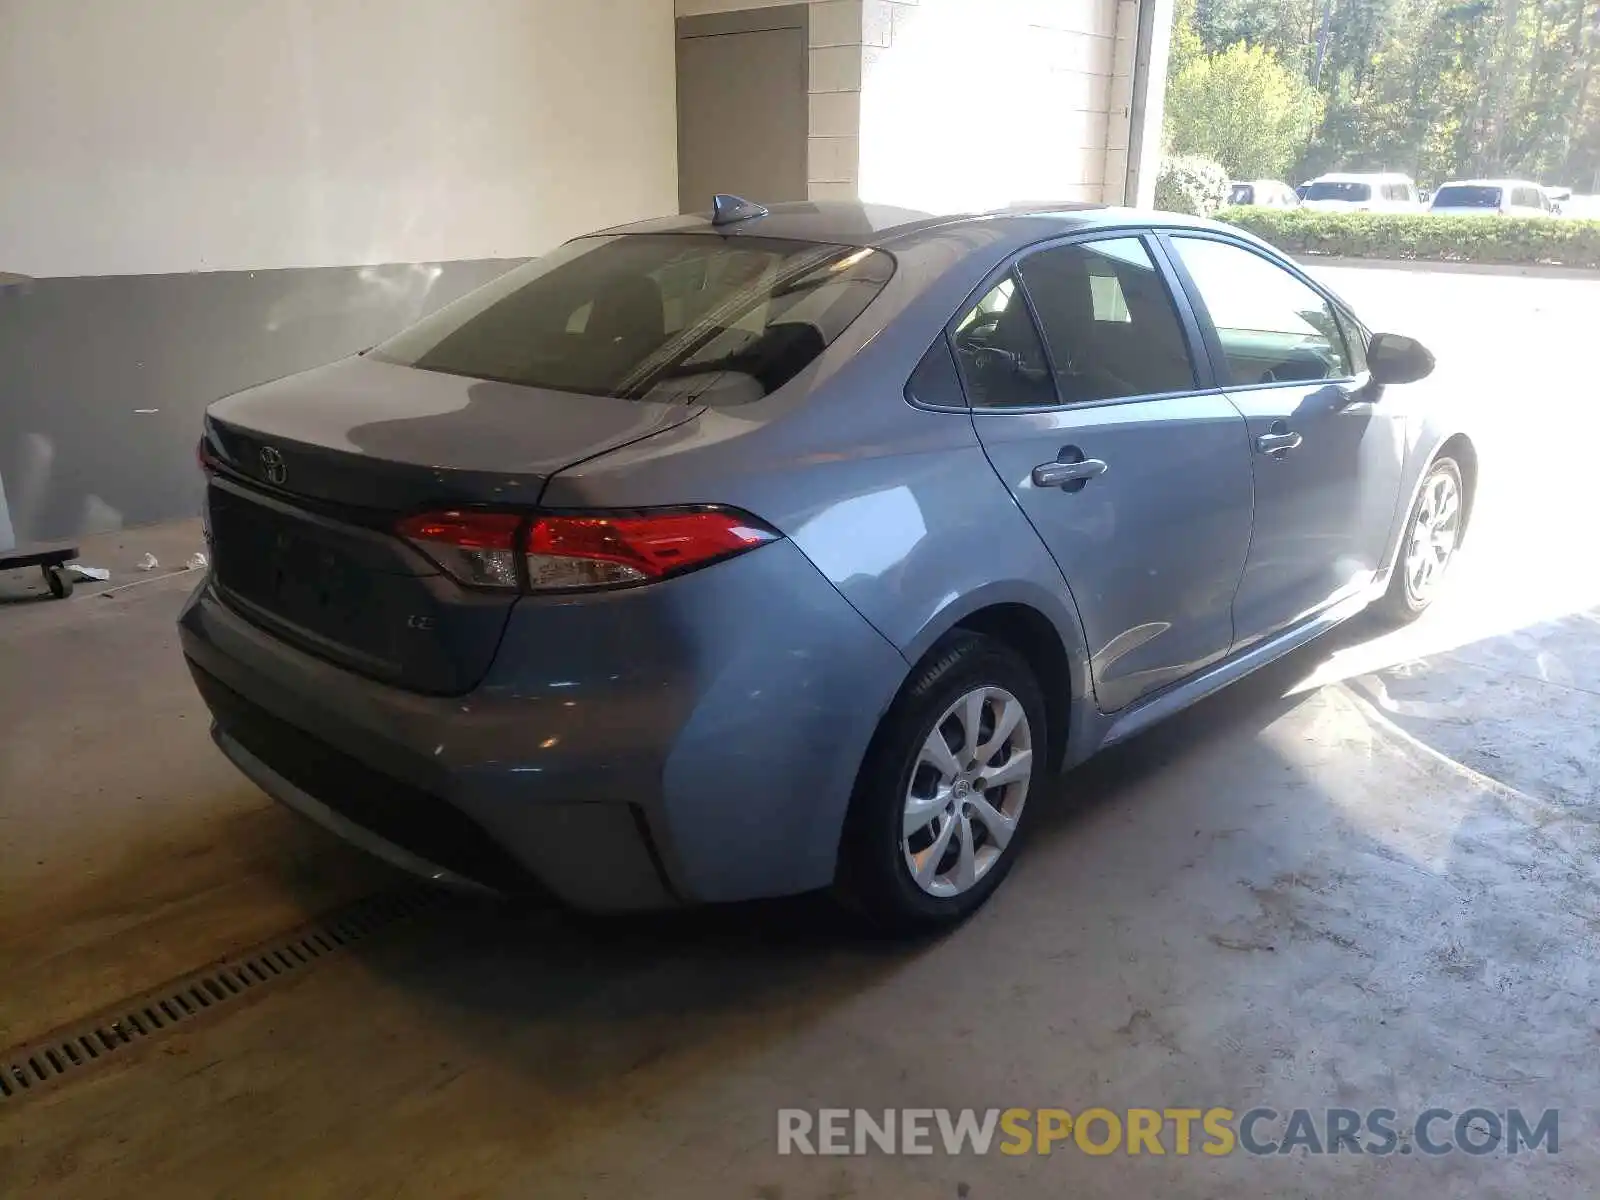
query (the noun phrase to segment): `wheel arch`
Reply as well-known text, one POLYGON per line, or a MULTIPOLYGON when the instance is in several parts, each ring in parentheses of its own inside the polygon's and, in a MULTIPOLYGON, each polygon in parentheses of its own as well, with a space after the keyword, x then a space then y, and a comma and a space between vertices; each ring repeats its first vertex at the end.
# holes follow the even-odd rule
MULTIPOLYGON (((1428 459, 1429 466, 1441 456, 1448 456, 1456 462, 1462 475, 1463 492, 1461 528, 1458 538, 1458 545, 1464 540, 1471 526, 1479 477, 1479 462, 1475 445, 1465 433, 1457 432, 1445 439, 1428 459)), ((1425 467, 1418 480, 1418 488, 1428 472, 1425 467)))
POLYGON ((1386 584, 1397 567, 1404 544, 1408 519, 1415 506, 1423 484, 1433 463, 1443 455, 1456 460, 1461 472, 1463 489, 1463 509, 1461 539, 1465 538, 1474 511, 1479 472, 1479 460, 1475 445, 1465 432, 1455 431, 1435 438, 1431 450, 1415 459, 1419 464, 1399 500, 1390 532, 1381 580, 1386 584))
POLYGON ((1074 674, 1068 652, 1053 624, 1037 609, 1021 603, 1006 602, 992 604, 968 614, 953 626, 951 632, 962 631, 978 634, 1002 643, 1016 653, 1033 672, 1044 698, 1047 726, 1047 762, 1052 770, 1060 770, 1065 758, 1068 732, 1072 724, 1074 674))
POLYGON ((1068 597, 1053 595, 1031 583, 995 584, 946 607, 904 650, 910 666, 906 679, 912 679, 923 662, 951 632, 968 632, 990 637, 1008 646, 1033 669, 1045 697, 1050 767, 1057 771, 1065 764, 1075 720, 1089 693, 1089 663, 1081 622, 1068 597))

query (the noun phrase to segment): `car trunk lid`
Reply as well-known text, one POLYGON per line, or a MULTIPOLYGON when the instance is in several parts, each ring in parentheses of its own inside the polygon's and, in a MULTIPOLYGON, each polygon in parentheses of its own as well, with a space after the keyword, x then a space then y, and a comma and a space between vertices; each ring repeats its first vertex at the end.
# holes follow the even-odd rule
POLYGON ((357 357, 240 392, 210 406, 206 427, 221 461, 240 476, 290 496, 399 513, 434 504, 532 504, 549 476, 565 467, 687 421, 702 410, 697 406, 567 393, 432 372, 357 357))
POLYGON ((421 511, 459 507, 532 507, 550 476, 570 465, 680 424, 701 411, 691 406, 567 394, 426 372, 358 358, 239 393, 213 405, 207 415, 205 448, 211 465, 206 522, 219 592, 238 612, 295 646, 356 671, 415 691, 456 695, 474 687, 490 666, 516 591, 463 587, 392 531, 398 518, 421 511))

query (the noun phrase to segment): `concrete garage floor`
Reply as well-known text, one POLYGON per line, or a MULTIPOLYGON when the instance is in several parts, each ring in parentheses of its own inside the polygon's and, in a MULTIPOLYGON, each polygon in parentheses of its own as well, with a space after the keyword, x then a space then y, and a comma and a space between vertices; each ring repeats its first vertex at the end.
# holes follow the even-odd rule
MULTIPOLYGON (((1480 512, 1451 593, 1419 626, 1382 636, 1362 622, 1066 778, 1004 891, 970 924, 938 942, 897 947, 861 940, 806 900, 620 923, 449 905, 25 1101, 0 1101, 0 1196, 621 1197, 799 1200, 852 1197, 1591 1196, 1600 1190, 1600 1014, 1594 951, 1600 931, 1600 577, 1587 528, 1597 418, 1587 352, 1600 320, 1596 280, 1329 267, 1326 274, 1381 327, 1416 333, 1432 345, 1485 453, 1480 512), (1089 1107, 1277 1107, 1560 1109, 1560 1154, 1476 1157, 1140 1156, 779 1158, 778 1107, 1089 1107)), ((108 597, 0 606, 0 1044, 14 1044, 393 881, 392 876, 269 804, 212 750, 170 626, 192 576, 153 579, 125 571, 144 549, 180 563, 199 536, 185 523, 101 540, 84 557, 141 584, 108 597)), ((0 578, 8 602, 32 584, 0 578)))

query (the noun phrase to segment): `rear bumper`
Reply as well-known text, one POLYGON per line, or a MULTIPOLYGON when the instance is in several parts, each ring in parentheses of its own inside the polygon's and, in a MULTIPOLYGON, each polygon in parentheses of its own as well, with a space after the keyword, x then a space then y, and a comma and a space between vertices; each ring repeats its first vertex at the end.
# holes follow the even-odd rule
POLYGON ((793 893, 831 881, 845 808, 867 742, 907 670, 903 658, 852 609, 791 543, 780 542, 722 564, 647 588, 568 599, 530 598, 517 602, 490 673, 476 690, 459 698, 420 695, 377 683, 289 646, 227 607, 207 582, 195 590, 179 619, 183 649, 214 718, 219 745, 262 789, 382 858, 442 881, 467 880, 510 891, 530 877, 577 907, 622 910, 793 893))
POLYGON ((391 865, 445 886, 470 891, 494 891, 492 887, 480 878, 470 878, 443 866, 345 815, 319 800, 270 766, 238 740, 238 731, 229 732, 215 722, 212 728, 213 739, 224 754, 244 774, 270 795, 331 832, 391 865))

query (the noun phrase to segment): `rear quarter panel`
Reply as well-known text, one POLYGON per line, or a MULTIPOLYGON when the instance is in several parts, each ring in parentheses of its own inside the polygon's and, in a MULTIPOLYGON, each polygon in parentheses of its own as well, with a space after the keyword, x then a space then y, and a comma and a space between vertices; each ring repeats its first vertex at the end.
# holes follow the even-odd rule
POLYGON ((946 245, 935 239, 898 258, 897 273, 881 297, 806 372, 762 402, 708 410, 695 420, 556 474, 540 500, 547 507, 621 507, 695 503, 730 504, 749 511, 783 532, 862 615, 905 657, 908 672, 942 634, 977 609, 1004 602, 1030 605, 1051 621, 1074 665, 1072 691, 1081 696, 1086 677, 1083 633, 1063 576, 986 458, 968 413, 916 409, 904 398, 906 380, 945 322, 1012 244, 997 232, 993 247, 973 248, 985 232, 966 227, 946 245))

